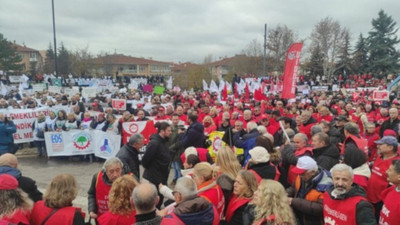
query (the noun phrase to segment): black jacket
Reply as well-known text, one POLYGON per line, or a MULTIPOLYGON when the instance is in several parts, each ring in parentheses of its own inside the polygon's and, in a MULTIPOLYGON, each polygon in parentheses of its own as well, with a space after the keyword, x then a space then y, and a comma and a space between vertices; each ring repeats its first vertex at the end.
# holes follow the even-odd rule
MULTIPOLYGON (((372 205, 367 201, 365 200, 361 200, 356 206, 356 220, 357 224, 368 225, 376 225, 377 223, 374 214, 372 205)), ((353 184, 350 190, 346 193, 342 195, 340 195, 335 198, 331 194, 334 188, 333 186, 328 189, 327 191, 329 195, 332 199, 344 199, 355 196, 361 196, 366 197, 366 194, 363 188, 358 185, 353 183, 353 184)))
POLYGON ((179 135, 182 142, 182 145, 184 149, 185 149, 192 146, 195 147, 200 147, 200 148, 204 147, 204 126, 200 123, 196 121, 195 123, 190 124, 185 134, 181 134, 179 135))
POLYGON ((319 148, 317 148, 313 149, 313 153, 312 158, 316 161, 319 166, 329 171, 332 167, 338 163, 339 163, 339 159, 340 155, 339 151, 336 146, 337 145, 330 144, 330 145, 319 148))
POLYGON ((339 143, 343 143, 344 139, 344 134, 342 137, 342 135, 338 129, 334 127, 333 127, 327 132, 329 133, 327 133, 330 139, 330 143, 334 145, 337 145, 339 143))
POLYGON ((169 150, 167 146, 167 140, 163 138, 158 134, 155 134, 150 137, 150 141, 146 148, 146 151, 142 159, 142 164, 145 170, 142 177, 146 179, 157 186, 161 183, 166 186, 169 173, 168 169, 170 160, 170 154, 169 150))
POLYGON ((383 134, 385 130, 390 129, 394 130, 397 134, 398 132, 398 125, 400 122, 400 120, 396 118, 395 120, 391 121, 391 119, 389 119, 382 123, 379 133, 382 138, 383 136, 383 134))
MULTIPOLYGON (((96 187, 97 177, 99 173, 99 172, 93 175, 90 187, 88 191, 88 211, 91 212, 97 213, 96 193, 96 187)), ((104 183, 111 186, 113 184, 109 180, 105 172, 104 171, 102 178, 101 178, 104 183)))
POLYGON ((116 156, 118 158, 123 162, 123 172, 124 174, 133 173, 138 181, 140 180, 140 174, 139 159, 138 157, 139 151, 127 143, 120 149, 116 156))
POLYGON ((276 174, 276 170, 274 166, 269 163, 271 162, 267 162, 263 163, 251 164, 248 168, 249 170, 253 170, 254 171, 263 179, 269 179, 274 180, 276 174))
POLYGON ((42 200, 42 194, 38 189, 34 180, 28 177, 22 176, 22 173, 16 168, 11 167, 7 166, 0 166, 0 174, 7 174, 11 175, 17 179, 18 181, 18 187, 28 194, 29 198, 35 202, 42 200))

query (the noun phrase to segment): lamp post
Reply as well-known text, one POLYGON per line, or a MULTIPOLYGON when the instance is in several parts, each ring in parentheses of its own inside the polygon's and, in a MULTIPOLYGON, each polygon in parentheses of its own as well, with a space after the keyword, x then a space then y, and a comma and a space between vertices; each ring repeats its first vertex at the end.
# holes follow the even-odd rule
POLYGON ((58 75, 57 57, 57 53, 56 40, 56 36, 55 21, 55 17, 54 4, 54 0, 52 0, 52 13, 53 25, 53 29, 54 45, 54 65, 56 76, 58 75))

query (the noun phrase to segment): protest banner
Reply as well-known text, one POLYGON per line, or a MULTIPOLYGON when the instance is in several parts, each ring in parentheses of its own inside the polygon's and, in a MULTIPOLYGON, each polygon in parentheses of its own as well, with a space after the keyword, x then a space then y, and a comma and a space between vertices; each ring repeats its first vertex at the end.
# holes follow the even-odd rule
POLYGON ((312 90, 315 91, 328 91, 329 86, 312 86, 312 90))
POLYGON ((47 153, 48 157, 57 156, 62 156, 85 155, 94 153, 96 157, 107 159, 115 156, 120 148, 121 136, 97 130, 71 130, 67 132, 45 132, 45 138, 47 153))
POLYGON ((9 76, 9 79, 10 83, 23 83, 24 81, 23 77, 21 76, 9 76))
POLYGON ((61 87, 59 86, 49 86, 48 88, 48 92, 56 93, 57 94, 61 93, 61 87))
POLYGON ((113 109, 120 110, 126 110, 126 103, 127 105, 126 99, 112 99, 112 105, 113 109))
POLYGON ((64 90, 64 94, 69 95, 67 96, 72 96, 78 93, 79 93, 79 87, 74 87, 70 88, 65 88, 64 90))
POLYGON ((388 101, 389 99, 389 91, 385 90, 381 90, 379 91, 377 90, 373 92, 373 100, 376 101, 388 101))
POLYGON ((85 87, 83 88, 82 89, 82 96, 87 99, 90 98, 96 97, 97 93, 97 88, 95 87, 85 87))
POLYGON ((303 43, 295 43, 290 46, 290 47, 287 52, 285 67, 283 77, 283 87, 282 98, 287 99, 294 98, 296 95, 296 81, 299 68, 299 62, 303 45, 303 43))
POLYGON ((38 83, 36 84, 32 84, 32 88, 34 92, 43 92, 43 90, 46 90, 46 84, 44 83, 38 83))
POLYGON ((52 85, 55 86, 61 87, 62 85, 62 79, 60 78, 55 78, 51 80, 52 85))
POLYGON ((48 116, 48 110, 47 106, 42 108, 30 109, 26 109, 0 110, 0 112, 5 114, 8 118, 9 117, 13 118, 13 121, 17 129, 17 132, 13 134, 14 139, 14 143, 18 144, 19 143, 23 143, 32 142, 33 140, 32 125, 36 119, 39 113, 39 112, 43 112, 45 116, 48 116))
POLYGON ((158 132, 154 126, 154 122, 151 120, 147 120, 149 121, 128 122, 124 122, 122 125, 123 129, 122 130, 122 143, 124 144, 128 142, 130 137, 134 134, 139 133, 143 135, 144 139, 144 144, 147 144, 151 135, 158 132))
MULTIPOLYGON (((215 161, 216 156, 219 150, 224 146, 226 146, 226 143, 223 141, 222 140, 223 137, 225 132, 216 131, 209 133, 209 138, 208 140, 212 143, 208 148, 209 153, 210 155, 213 159, 215 161)), ((242 148, 239 148, 233 147, 233 150, 236 156, 241 155, 245 152, 244 151, 242 148)))
POLYGON ((67 105, 54 105, 56 106, 52 106, 52 107, 48 109, 54 111, 56 114, 57 116, 57 114, 60 110, 64 110, 67 114, 71 112, 73 112, 73 110, 71 106, 67 105))
POLYGON ((159 86, 155 86, 153 92, 155 94, 163 94, 165 89, 165 87, 159 86))

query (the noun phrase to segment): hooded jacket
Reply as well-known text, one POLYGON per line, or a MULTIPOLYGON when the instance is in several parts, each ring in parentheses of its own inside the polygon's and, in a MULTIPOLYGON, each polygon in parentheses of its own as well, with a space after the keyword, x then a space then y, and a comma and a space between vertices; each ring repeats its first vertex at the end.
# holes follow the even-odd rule
POLYGON ((124 174, 133 173, 138 181, 140 180, 140 170, 139 159, 138 157, 139 151, 127 143, 120 149, 116 156, 118 158, 122 161, 123 165, 123 170, 124 174))
POLYGON ((332 167, 338 163, 339 163, 339 159, 340 155, 339 151, 335 145, 331 144, 320 148, 317 148, 313 149, 313 153, 312 158, 314 158, 317 163, 317 165, 329 171, 332 167))
POLYGON ((17 179, 18 181, 18 187, 28 194, 29 198, 31 199, 35 202, 42 200, 42 194, 38 189, 34 180, 28 177, 22 176, 22 175, 21 171, 16 168, 11 167, 7 166, 0 166, 0 174, 7 174, 11 175, 17 179))
POLYGON ((159 134, 155 134, 150 137, 150 141, 146 148, 146 151, 142 159, 142 164, 145 169, 144 174, 143 172, 143 177, 152 183, 157 185, 161 183, 166 186, 169 173, 168 169, 170 160, 170 154, 169 150, 167 146, 167 141, 164 137, 163 139, 159 134))
POLYGON ((184 149, 191 146, 196 147, 204 147, 204 126, 200 123, 196 121, 189 125, 189 126, 185 134, 180 134, 179 136, 182 143, 184 149))

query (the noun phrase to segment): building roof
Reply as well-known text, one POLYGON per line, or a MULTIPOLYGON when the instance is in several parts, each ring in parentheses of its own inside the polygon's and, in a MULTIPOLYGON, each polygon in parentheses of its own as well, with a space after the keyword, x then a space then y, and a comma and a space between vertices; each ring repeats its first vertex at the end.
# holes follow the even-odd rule
POLYGON ((175 63, 171 69, 171 71, 183 71, 187 70, 196 66, 198 66, 198 64, 195 64, 190 62, 186 62, 184 63, 176 64, 175 63))
POLYGON ((94 63, 97 64, 102 64, 106 63, 111 64, 127 65, 131 64, 144 65, 156 65, 165 64, 172 65, 172 63, 168 62, 164 62, 147 59, 134 57, 130 56, 126 56, 122 54, 111 54, 113 55, 108 55, 100 57, 94 59, 94 63))
POLYGON ((17 52, 38 52, 40 51, 30 48, 29 48, 25 46, 19 45, 14 43, 13 42, 12 47, 15 47, 17 52))
POLYGON ((212 66, 216 66, 229 65, 235 61, 239 56, 237 54, 237 56, 225 58, 211 63, 207 65, 212 66))

